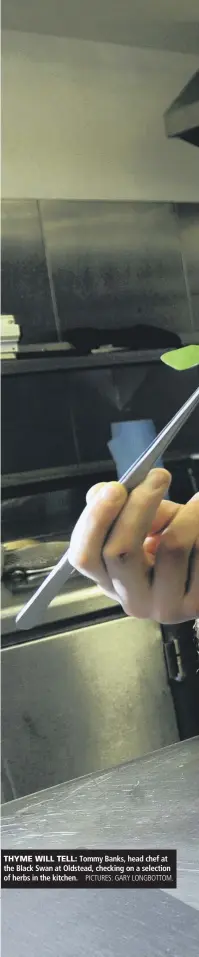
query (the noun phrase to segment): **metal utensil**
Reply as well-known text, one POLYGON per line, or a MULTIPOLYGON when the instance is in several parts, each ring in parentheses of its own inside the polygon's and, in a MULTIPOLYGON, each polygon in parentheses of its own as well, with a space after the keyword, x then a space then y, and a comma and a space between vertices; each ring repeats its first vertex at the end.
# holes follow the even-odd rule
MULTIPOLYGON (((170 421, 163 429, 147 449, 125 473, 119 481, 129 492, 144 480, 151 468, 153 468, 158 458, 162 455, 186 421, 199 402, 199 386, 195 391, 170 421)), ((27 603, 19 613, 16 619, 16 624, 17 628, 27 630, 36 626, 41 619, 44 610, 56 596, 68 579, 75 571, 71 565, 68 558, 68 551, 66 551, 60 560, 27 603)))

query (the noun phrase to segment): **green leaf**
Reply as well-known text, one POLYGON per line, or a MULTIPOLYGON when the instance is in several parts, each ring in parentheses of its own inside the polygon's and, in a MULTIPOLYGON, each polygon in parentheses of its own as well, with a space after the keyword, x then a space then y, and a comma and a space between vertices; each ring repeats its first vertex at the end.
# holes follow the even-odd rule
POLYGON ((199 345, 189 345, 166 353, 161 356, 161 360, 166 364, 175 370, 180 371, 187 370, 195 366, 199 365, 199 345))

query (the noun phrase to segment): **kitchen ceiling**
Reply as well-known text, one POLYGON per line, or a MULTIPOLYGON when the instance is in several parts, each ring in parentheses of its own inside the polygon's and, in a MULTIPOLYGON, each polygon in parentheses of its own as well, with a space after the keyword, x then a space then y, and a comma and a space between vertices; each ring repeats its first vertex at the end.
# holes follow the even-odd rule
POLYGON ((61 0, 36 0, 31 4, 24 0, 2 0, 2 29, 51 35, 73 37, 101 42, 109 42, 126 45, 187 53, 199 54, 199 0, 149 0, 102 0, 75 0, 71 3, 61 0))

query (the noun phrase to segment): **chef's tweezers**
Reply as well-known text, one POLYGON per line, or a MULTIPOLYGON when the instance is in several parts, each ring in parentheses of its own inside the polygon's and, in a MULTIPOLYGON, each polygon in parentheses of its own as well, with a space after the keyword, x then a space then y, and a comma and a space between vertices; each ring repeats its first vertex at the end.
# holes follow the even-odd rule
MULTIPOLYGON (((159 434, 153 441, 148 448, 125 473, 119 481, 129 492, 144 480, 151 468, 153 468, 158 458, 163 455, 165 451, 197 405, 199 401, 199 386, 196 390, 159 434)), ((59 561, 17 616, 16 621, 17 628, 26 630, 34 628, 42 618, 44 610, 56 596, 74 571, 68 559, 68 549, 59 561)))

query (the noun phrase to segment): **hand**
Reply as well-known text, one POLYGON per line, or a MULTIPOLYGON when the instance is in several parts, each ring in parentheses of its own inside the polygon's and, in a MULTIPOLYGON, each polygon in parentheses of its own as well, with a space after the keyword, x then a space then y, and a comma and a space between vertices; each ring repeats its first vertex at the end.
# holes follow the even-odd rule
POLYGON ((162 499, 171 482, 171 475, 164 469, 153 469, 144 481, 129 495, 120 483, 104 483, 93 487, 87 494, 87 505, 73 531, 69 549, 69 560, 76 569, 97 583, 108 596, 120 603, 127 615, 143 619, 147 618, 162 623, 175 623, 193 619, 199 615, 199 492, 184 506, 162 499))

